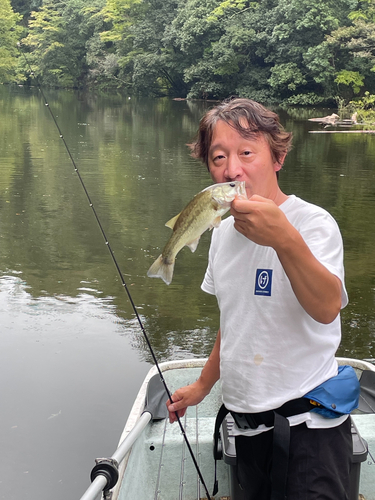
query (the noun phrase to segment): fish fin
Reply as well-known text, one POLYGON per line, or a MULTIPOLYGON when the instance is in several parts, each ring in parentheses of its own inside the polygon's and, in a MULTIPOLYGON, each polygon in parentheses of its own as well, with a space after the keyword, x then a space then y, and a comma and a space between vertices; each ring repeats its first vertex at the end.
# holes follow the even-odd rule
POLYGON ((172 282, 175 260, 171 263, 166 263, 161 254, 148 270, 147 275, 148 277, 157 278, 161 278, 168 285, 172 282))
POLYGON ((200 235, 198 238, 192 241, 185 245, 191 250, 194 253, 198 245, 200 240, 200 235))
POLYGON ((173 229, 181 213, 178 214, 165 223, 165 226, 170 228, 173 229))
POLYGON ((210 228, 210 230, 214 228, 216 228, 220 226, 221 222, 221 216, 219 216, 214 219, 210 228))

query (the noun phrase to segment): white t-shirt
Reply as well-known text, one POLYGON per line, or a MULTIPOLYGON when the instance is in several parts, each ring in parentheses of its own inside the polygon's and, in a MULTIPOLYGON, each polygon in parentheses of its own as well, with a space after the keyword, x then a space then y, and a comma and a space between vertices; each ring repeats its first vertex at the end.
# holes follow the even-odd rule
MULTIPOLYGON (((209 255, 209 264, 201 287, 205 292, 216 295, 220 311, 221 344, 220 355, 220 371, 224 404, 230 410, 242 413, 254 413, 277 408, 287 401, 301 397, 321 383, 337 374, 337 364, 335 354, 341 339, 341 325, 339 316, 329 325, 318 323, 302 308, 293 291, 288 278, 273 248, 257 245, 235 230, 233 217, 227 217, 213 233, 209 255)), ((336 222, 327 211, 291 195, 280 207, 292 225, 299 231, 315 257, 342 281, 342 307, 346 306, 348 299, 344 284, 343 247, 341 235, 336 222)), ((306 421, 310 427, 338 426, 346 417, 326 419, 312 412, 289 418, 292 425, 306 421)))

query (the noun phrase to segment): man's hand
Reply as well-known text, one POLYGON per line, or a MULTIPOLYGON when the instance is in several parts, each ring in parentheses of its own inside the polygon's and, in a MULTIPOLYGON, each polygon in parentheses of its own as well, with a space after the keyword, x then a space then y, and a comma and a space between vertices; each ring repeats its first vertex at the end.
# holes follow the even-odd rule
POLYGON ((187 386, 180 388, 171 396, 173 404, 168 400, 166 404, 169 412, 169 419, 171 423, 177 421, 176 412, 180 418, 185 415, 188 406, 192 406, 200 403, 210 392, 215 383, 220 377, 220 350, 221 334, 219 329, 214 346, 210 355, 202 370, 201 374, 197 381, 187 386))
POLYGON ((201 402, 207 394, 207 391, 203 389, 198 380, 197 382, 179 389, 172 395, 173 404, 172 405, 169 399, 166 404, 169 412, 169 417, 170 423, 177 422, 176 411, 179 417, 183 417, 185 414, 188 406, 192 406, 197 404, 201 402))
POLYGON ((235 221, 234 225, 235 229, 249 239, 260 245, 272 247, 276 249, 279 244, 282 244, 287 235, 286 233, 290 224, 282 210, 271 200, 254 194, 249 200, 244 200, 236 198, 232 203, 231 208, 231 213, 234 217, 235 221))

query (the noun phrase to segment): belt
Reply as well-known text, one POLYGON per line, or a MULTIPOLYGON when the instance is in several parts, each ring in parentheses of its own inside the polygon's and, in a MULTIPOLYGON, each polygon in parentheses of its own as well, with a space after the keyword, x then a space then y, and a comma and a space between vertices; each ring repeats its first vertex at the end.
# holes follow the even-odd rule
POLYGON ((275 414, 278 414, 285 418, 307 412, 316 407, 308 398, 299 398, 287 402, 277 409, 256 413, 241 413, 229 411, 233 417, 238 428, 243 430, 250 429, 255 429, 264 424, 266 427, 270 427, 274 426, 275 414))

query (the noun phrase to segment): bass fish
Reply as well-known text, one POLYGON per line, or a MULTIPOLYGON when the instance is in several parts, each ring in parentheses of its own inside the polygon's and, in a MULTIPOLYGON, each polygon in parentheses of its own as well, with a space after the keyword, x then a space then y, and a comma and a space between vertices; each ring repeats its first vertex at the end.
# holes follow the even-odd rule
POLYGON ((181 213, 169 220, 165 225, 173 230, 173 234, 165 246, 162 253, 149 269, 147 273, 147 277, 155 277, 163 279, 168 286, 172 280, 176 255, 184 246, 188 246, 193 253, 196 250, 201 236, 207 229, 220 226, 221 218, 230 208, 231 203, 235 197, 246 198, 245 181, 232 181, 234 182, 220 183, 207 187, 196 195, 184 209, 181 213))

